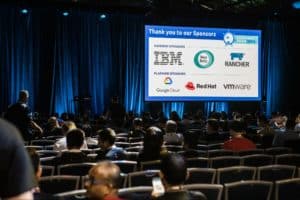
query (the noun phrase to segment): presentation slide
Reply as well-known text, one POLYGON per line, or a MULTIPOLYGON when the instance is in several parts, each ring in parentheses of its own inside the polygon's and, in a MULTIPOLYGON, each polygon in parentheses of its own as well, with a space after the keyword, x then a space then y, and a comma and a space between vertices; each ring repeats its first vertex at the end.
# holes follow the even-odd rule
POLYGON ((145 25, 145 100, 148 101, 259 101, 261 97, 260 63, 261 61, 261 30, 213 28, 189 27, 165 26, 145 25))

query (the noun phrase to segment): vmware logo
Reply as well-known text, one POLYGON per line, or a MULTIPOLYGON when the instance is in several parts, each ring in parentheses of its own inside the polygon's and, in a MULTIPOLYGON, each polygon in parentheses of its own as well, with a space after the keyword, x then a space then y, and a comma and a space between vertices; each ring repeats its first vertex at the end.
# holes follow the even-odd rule
POLYGON ((198 67, 204 69, 210 67, 214 62, 214 56, 210 51, 206 50, 202 50, 198 52, 197 52, 194 57, 194 64, 198 67))

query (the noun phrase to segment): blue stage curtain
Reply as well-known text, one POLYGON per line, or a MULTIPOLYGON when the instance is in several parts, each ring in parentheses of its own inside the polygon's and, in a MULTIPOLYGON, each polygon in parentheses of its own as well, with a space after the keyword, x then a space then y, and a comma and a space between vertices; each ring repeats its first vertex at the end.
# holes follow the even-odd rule
POLYGON ((181 118, 182 118, 184 111, 184 107, 185 103, 181 102, 163 102, 162 105, 162 110, 165 114, 166 117, 170 118, 170 114, 172 111, 176 111, 181 118))
POLYGON ((263 36, 263 46, 262 69, 262 91, 264 99, 262 100, 266 100, 266 107, 265 109, 266 115, 270 117, 271 113, 275 111, 280 111, 283 107, 282 103, 284 98, 284 79, 286 60, 288 56, 287 53, 288 49, 287 46, 287 42, 285 32, 285 27, 280 21, 274 20, 269 19, 264 22, 265 29, 263 36))
POLYGON ((90 108, 93 113, 99 114, 103 113, 105 106, 109 100, 110 91, 113 89, 109 87, 115 80, 115 75, 117 72, 112 71, 111 62, 111 45, 109 21, 105 20, 102 21, 98 20, 98 14, 93 12, 76 12, 67 17, 59 16, 57 20, 57 28, 55 38, 54 67, 52 85, 51 111, 59 113, 65 112, 74 113, 75 109, 75 105, 80 103, 74 101, 74 96, 84 97, 89 96, 91 97, 90 108))
POLYGON ((39 70, 38 66, 39 62, 39 26, 34 23, 31 11, 26 14, 22 14, 18 8, 2 7, 0 9, 0 62, 0 76, 1 80, 0 87, 0 109, 4 111, 6 110, 8 105, 17 101, 19 92, 20 90, 25 89, 30 92, 29 105, 34 112, 35 106, 35 99, 38 95, 39 77, 39 70))
POLYGON ((120 37, 121 37, 121 41, 125 41, 121 47, 119 48, 126 52, 123 58, 119 59, 124 59, 125 71, 125 85, 124 92, 125 90, 124 101, 125 107, 127 111, 133 111, 134 113, 141 114, 144 110, 144 25, 142 17, 132 16, 129 15, 122 18, 122 29, 120 37))
POLYGON ((220 112, 224 111, 224 112, 228 113, 228 102, 205 102, 204 105, 204 112, 207 117, 211 112, 215 111, 213 112, 220 112))

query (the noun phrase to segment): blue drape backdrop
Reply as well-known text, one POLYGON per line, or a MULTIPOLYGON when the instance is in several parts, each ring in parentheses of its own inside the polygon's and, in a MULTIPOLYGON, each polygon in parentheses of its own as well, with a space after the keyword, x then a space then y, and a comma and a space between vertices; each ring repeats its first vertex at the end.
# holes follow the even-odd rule
MULTIPOLYGON (((111 96, 118 95, 126 109, 140 114, 147 106, 144 100, 144 33, 145 17, 140 15, 116 14, 110 16, 100 21, 98 12, 92 11, 72 11, 68 17, 63 17, 57 10, 46 9, 42 10, 32 9, 26 15, 19 13, 20 9, 13 7, 1 7, 0 18, 0 89, 0 104, 1 112, 5 111, 8 105, 16 101, 19 89, 27 89, 31 93, 30 104, 33 110, 50 113, 75 112, 78 107, 78 102, 74 101, 74 96, 85 97, 91 97, 91 101, 86 103, 87 111, 97 114, 102 114, 109 103, 111 96)), ((258 26, 263 29, 262 82, 262 92, 266 99, 266 111, 269 116, 272 111, 280 110, 285 102, 285 98, 280 98, 283 91, 286 87, 283 78, 287 55, 285 27, 281 21, 274 19, 265 21, 258 26)), ((167 117, 171 111, 177 111, 181 117, 186 110, 188 102, 165 102, 160 104, 167 117)), ((208 114, 212 111, 230 111, 230 102, 204 102, 204 112, 208 114)))

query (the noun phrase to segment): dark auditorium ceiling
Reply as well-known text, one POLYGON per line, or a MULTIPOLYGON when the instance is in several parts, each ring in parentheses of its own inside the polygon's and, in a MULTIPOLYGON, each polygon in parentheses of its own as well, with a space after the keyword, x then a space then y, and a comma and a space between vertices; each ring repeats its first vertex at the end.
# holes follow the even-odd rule
POLYGON ((130 12, 147 13, 152 12, 161 13, 176 12, 176 14, 195 13, 230 13, 234 13, 260 14, 278 12, 288 13, 292 10, 290 5, 293 0, 2 0, 1 2, 11 3, 23 5, 55 6, 68 7, 79 7, 83 9, 115 10, 130 12))

